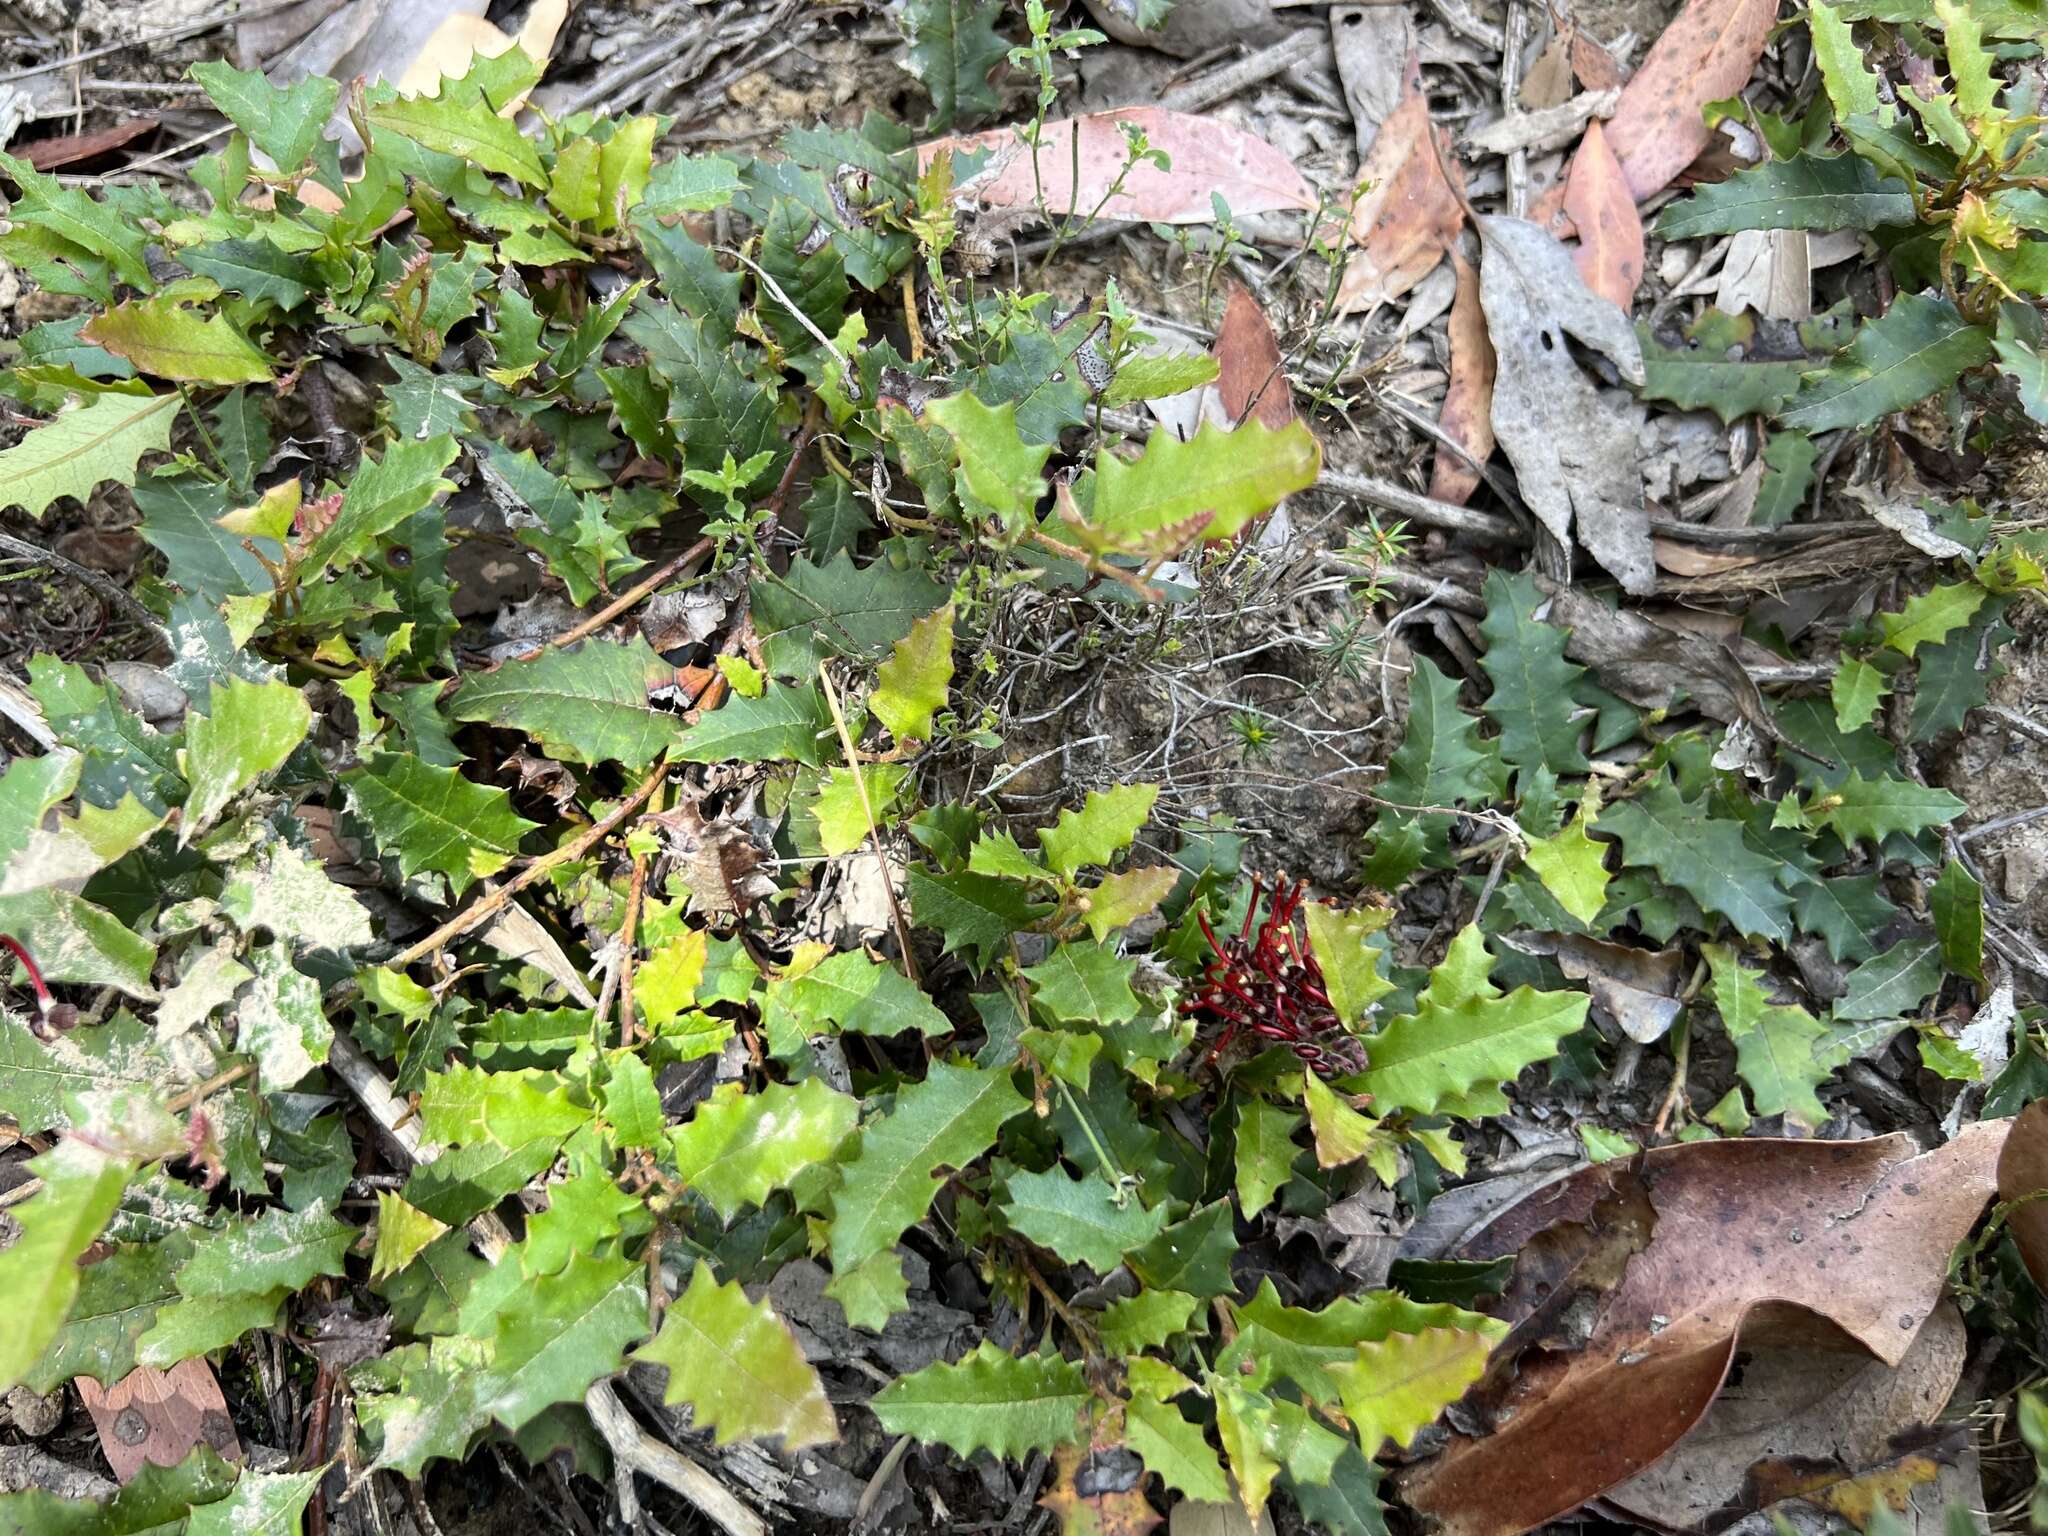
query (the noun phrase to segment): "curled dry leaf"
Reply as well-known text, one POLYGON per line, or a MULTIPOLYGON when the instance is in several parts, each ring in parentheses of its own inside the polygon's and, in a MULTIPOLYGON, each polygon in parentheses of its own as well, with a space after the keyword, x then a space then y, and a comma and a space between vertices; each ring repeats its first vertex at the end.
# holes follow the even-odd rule
MULTIPOLYGON (((1176 224, 1210 222, 1214 217, 1211 193, 1220 194, 1235 215, 1315 208, 1316 192, 1290 160, 1265 140, 1219 119, 1161 108, 1138 107, 1052 120, 1046 124, 1038 160, 1044 207, 1053 214, 1093 214, 1108 219, 1176 224), (1151 146, 1170 157, 1170 170, 1148 160, 1132 168, 1115 196, 1108 196, 1130 159, 1123 123, 1143 130, 1151 146)), ((1041 198, 1031 150, 1013 127, 938 139, 919 146, 920 165, 927 165, 942 148, 959 154, 988 150, 982 171, 959 185, 957 192, 987 208, 1033 213, 1041 198)))
POLYGON ((1627 85, 1605 135, 1637 203, 1664 187, 1708 146, 1712 135, 1701 111, 1705 103, 1738 95, 1749 81, 1777 17, 1777 0, 1691 0, 1663 32, 1627 85))
POLYGON ((1252 294, 1242 286, 1232 285, 1212 351, 1219 368, 1216 390, 1228 420, 1233 426, 1250 416, 1276 432, 1287 425, 1296 414, 1279 344, 1267 316, 1252 294))
POLYGON ((1452 254, 1457 280, 1456 294, 1447 323, 1450 349, 1449 378, 1438 424, 1443 434, 1464 449, 1464 456, 1441 443, 1437 446, 1429 492, 1432 498, 1463 506, 1483 478, 1479 469, 1491 454, 1495 443, 1491 412, 1497 362, 1480 301, 1478 273, 1455 249, 1452 254))
POLYGON ((1572 258, 1588 289, 1627 313, 1644 272, 1644 233, 1636 205, 1600 122, 1590 122, 1570 168, 1563 203, 1576 228, 1579 243, 1572 258))
POLYGON ((1349 222, 1349 236, 1358 249, 1347 264, 1338 290, 1338 313, 1372 310, 1406 292, 1434 269, 1455 240, 1464 218, 1462 173, 1452 155, 1449 138, 1431 122, 1416 55, 1409 56, 1400 103, 1382 125, 1360 169, 1357 194, 1349 222))
MULTIPOLYGON (((1655 1230, 1605 1299, 1579 1347, 1522 1349, 1485 1433, 1478 1422, 1403 1478, 1403 1496, 1445 1536, 1514 1536, 1556 1517, 1651 1466, 1700 1421, 1723 1384, 1745 1323, 1823 1326, 1897 1367, 1940 1298, 1951 1251, 1975 1223, 1992 1191, 1994 1167, 2010 1121, 1973 1124, 1947 1145, 1920 1156, 1904 1134, 1848 1143, 1758 1139, 1691 1143, 1656 1149, 1629 1163, 1591 1166, 1515 1205, 1460 1250, 1459 1258, 1486 1260, 1518 1252, 1544 1231, 1586 1219, 1630 1181, 1640 1179, 1655 1210, 1655 1230)), ((1508 1302, 1522 1294, 1511 1280, 1508 1302)))
POLYGON ((1552 955, 1568 979, 1586 982, 1594 1003, 1630 1038, 1646 1045, 1667 1034, 1683 1006, 1679 997, 1689 968, 1680 949, 1645 950, 1585 936, 1561 933, 1552 935, 1526 935, 1507 941, 1527 951, 1552 955))
POLYGON ((1640 349, 1625 313, 1587 289, 1561 243, 1534 222, 1488 215, 1478 220, 1483 249, 1479 296, 1499 364, 1492 402, 1493 432, 1515 466, 1522 496, 1553 538, 1568 550, 1575 536, 1632 595, 1654 592, 1656 578, 1636 451, 1640 403, 1620 391, 1598 391, 1571 355, 1568 335, 1609 358, 1625 380, 1639 384, 1644 377, 1640 349))

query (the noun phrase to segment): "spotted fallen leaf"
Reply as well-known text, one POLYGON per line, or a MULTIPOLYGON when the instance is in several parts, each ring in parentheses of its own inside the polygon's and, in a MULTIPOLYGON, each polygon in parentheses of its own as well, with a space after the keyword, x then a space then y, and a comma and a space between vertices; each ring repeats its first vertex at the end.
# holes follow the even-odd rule
POLYGON ((1897 1366, 1940 1300, 1952 1249, 1976 1222, 1992 1192, 1994 1167, 2010 1121, 1974 1124, 1936 1151, 1918 1155, 1909 1136, 1895 1135, 1848 1143, 1755 1139, 1680 1144, 1647 1152, 1639 1163, 1594 1165, 1519 1202, 1460 1248, 1455 1257, 1482 1262, 1517 1252, 1549 1227, 1582 1220, 1620 1179, 1641 1177, 1656 1211, 1655 1229, 1573 1348, 1524 1349, 1487 1417, 1492 1433, 1463 1433, 1402 1478, 1402 1495, 1443 1536, 1519 1536, 1650 1467, 1703 1418, 1733 1364, 1745 1323, 1820 1318, 1882 1362, 1897 1366))
POLYGON ((130 1483, 146 1465, 175 1466, 203 1442, 229 1460, 240 1461, 242 1451, 220 1385, 203 1357, 183 1361, 165 1371, 141 1365, 107 1388, 90 1376, 78 1376, 73 1383, 97 1430, 103 1455, 120 1483, 130 1483))
POLYGON ((1628 313, 1644 272, 1644 238, 1642 224, 1621 168, 1612 151, 1601 122, 1590 122, 1571 164, 1564 195, 1564 209, 1573 221, 1579 242, 1572 258, 1588 289, 1628 313))
POLYGON ((1401 100, 1382 125, 1361 167, 1347 232, 1357 249, 1346 265, 1337 296, 1338 313, 1371 311, 1409 291, 1438 265, 1456 237, 1464 219, 1462 174, 1451 150, 1449 136, 1433 124, 1422 88, 1418 57, 1410 55, 1401 100))
POLYGON ((921 167, 945 149, 961 154, 985 150, 989 156, 980 172, 956 186, 956 195, 988 208, 1032 214, 1041 202, 1052 214, 1082 213, 1108 219, 1177 224, 1210 222, 1215 216, 1211 193, 1220 195, 1235 215, 1311 209, 1318 203, 1314 188, 1283 153, 1260 137, 1215 118, 1153 107, 1136 107, 1059 119, 1046 123, 1034 175, 1033 155, 1014 127, 934 140, 918 146, 921 167), (1169 170, 1149 160, 1131 167, 1123 124, 1143 130, 1151 147, 1167 154, 1169 170))
POLYGON ((1777 0, 1691 0, 1662 33, 1626 86, 1606 130, 1607 141, 1638 204, 1667 185, 1708 146, 1713 135, 1701 111, 1706 103, 1738 95, 1748 83, 1778 16, 1777 0))
POLYGON ((1481 483, 1482 475, 1476 466, 1485 464, 1495 445, 1491 410, 1497 363, 1480 300, 1477 270, 1453 249, 1457 288, 1448 319, 1449 379, 1438 422, 1441 432, 1465 450, 1462 455, 1440 442, 1436 451, 1429 492, 1431 498, 1463 506, 1481 483))

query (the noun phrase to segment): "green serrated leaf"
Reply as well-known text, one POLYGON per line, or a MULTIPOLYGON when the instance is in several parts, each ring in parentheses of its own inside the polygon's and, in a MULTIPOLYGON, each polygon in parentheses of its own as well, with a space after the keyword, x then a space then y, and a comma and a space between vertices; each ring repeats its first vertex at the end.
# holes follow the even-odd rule
POLYGON ((42 1188, 11 1211, 21 1233, 0 1255, 0 1293, 10 1297, 9 1326, 0 1332, 0 1390, 10 1389, 26 1376, 59 1333, 78 1295, 81 1281, 77 1260, 99 1236, 118 1206, 134 1164, 69 1135, 25 1165, 31 1176, 42 1179, 42 1188))
POLYGON ((1050 869, 1069 878, 1085 865, 1107 865, 1119 851, 1129 846, 1148 818, 1159 793, 1157 784, 1126 784, 1104 791, 1090 791, 1081 810, 1064 809, 1053 826, 1039 832, 1039 841, 1050 869))
POLYGON ((840 1303, 850 1325, 872 1332, 882 1332, 891 1318, 909 1309, 908 1290, 901 1254, 894 1248, 872 1256, 850 1270, 834 1274, 824 1288, 824 1294, 840 1303))
POLYGON ((1843 120, 1861 114, 1876 114, 1881 112, 1877 78, 1854 39, 1851 24, 1824 0, 1814 0, 1809 9, 1809 25, 1815 57, 1837 117, 1843 120))
POLYGON ((1884 315, 1866 323, 1827 369, 1808 376, 1797 395, 1778 413, 1782 425, 1811 433, 1870 424, 1886 414, 1906 408, 1948 386, 1969 369, 1989 361, 1994 354, 1988 331, 1965 320, 1946 297, 1924 294, 1902 294, 1884 315))
POLYGON ((1206 1503, 1227 1504, 1231 1499, 1231 1487, 1215 1451, 1208 1443, 1201 1429, 1171 1404, 1137 1396, 1124 1406, 1125 1442, 1165 1484, 1186 1498, 1206 1503))
POLYGON ((769 684, 759 699, 732 696, 683 732, 673 755, 680 760, 703 763, 790 761, 816 767, 837 750, 833 722, 825 699, 814 683, 798 687, 769 684))
POLYGON ((426 1075, 419 1099, 420 1118, 429 1139, 444 1144, 475 1145, 488 1142, 510 1149, 538 1139, 561 1139, 591 1122, 591 1108, 573 1103, 563 1075, 539 1069, 493 1070, 460 1063, 426 1075))
POLYGON ((356 812, 368 823, 380 849, 396 858, 401 874, 409 878, 425 870, 438 871, 449 878, 452 893, 459 896, 474 879, 497 872, 517 854, 519 843, 537 825, 517 815, 505 790, 477 785, 451 768, 436 767, 408 754, 381 752, 371 755, 362 768, 340 776, 356 812))
POLYGON ((945 132, 960 118, 978 118, 999 110, 1003 102, 990 83, 990 74, 1004 63, 1009 45, 995 28, 1006 12, 999 0, 913 0, 903 8, 903 23, 909 39, 908 68, 930 94, 934 109, 925 129, 930 133, 945 132))
MULTIPOLYGON (((1834 1004, 1833 1017, 1840 1022, 1902 1017, 1915 1013, 1923 1002, 1941 986, 1943 975, 1940 944, 1934 937, 1909 937, 1894 944, 1890 949, 1862 963, 1846 977, 1846 994, 1834 1004)), ((1768 1113, 1759 1100, 1759 1113, 1768 1113)))
POLYGON ((1003 1123, 1027 1107, 1027 1099, 1016 1090, 1007 1071, 985 1071, 936 1061, 923 1081, 900 1090, 893 1111, 863 1131, 857 1153, 843 1165, 842 1183, 833 1196, 829 1240, 834 1271, 844 1271, 891 1247, 908 1227, 922 1219, 940 1190, 935 1176, 941 1167, 964 1168, 989 1147, 1003 1123))
POLYGON ((1984 893, 1981 885, 1960 862, 1949 860, 1929 892, 1930 910, 1944 965, 1950 970, 1976 980, 1983 981, 1984 913, 1984 893))
POLYGON ((318 1488, 326 1470, 324 1466, 297 1473, 265 1473, 249 1470, 242 1473, 226 1496, 213 1502, 195 1504, 185 1528, 186 1536, 300 1536, 302 1512, 318 1488))
POLYGON ((1105 1277, 1120 1266, 1125 1252, 1156 1237, 1167 1221, 1164 1207, 1148 1209, 1128 1193, 1119 1205, 1118 1192, 1105 1178, 1094 1175, 1074 1180, 1056 1165, 1042 1173, 1011 1171, 1007 1177, 1008 1198, 1001 1207, 1005 1221, 1018 1233, 1069 1263, 1083 1263, 1105 1277))
POLYGON ((547 177, 538 149, 509 118, 501 116, 478 90, 463 94, 455 81, 443 81, 440 97, 402 96, 369 107, 367 119, 374 129, 389 131, 436 152, 466 160, 494 173, 510 176, 527 187, 545 188, 547 177))
POLYGON ((489 1369, 475 1380, 476 1399, 483 1410, 507 1428, 517 1430, 554 1404, 579 1401, 592 1382, 623 1369, 625 1348, 647 1334, 646 1298, 638 1262, 577 1254, 546 1285, 522 1288, 523 1304, 500 1315, 489 1369))
POLYGON ((934 929, 944 935, 944 953, 970 954, 977 969, 985 969, 1006 947, 1010 938, 1050 910, 1048 904, 1031 902, 1027 888, 1015 882, 962 871, 940 874, 913 867, 905 879, 912 914, 918 925, 934 929))
POLYGON ((1868 724, 1888 690, 1888 684, 1884 674, 1868 662, 1845 655, 1841 660, 1831 684, 1831 693, 1837 729, 1845 733, 1859 729, 1868 724))
POLYGON ((1877 617, 1887 647, 1913 658, 1920 646, 1940 642, 1970 622, 1986 599, 1986 591, 1973 581, 1938 585, 1911 599, 1899 613, 1879 613, 1877 617))
POLYGON ((931 401, 925 408, 925 419, 942 429, 952 441, 960 463, 959 477, 963 492, 1009 527, 1020 527, 1034 515, 1045 489, 1042 473, 1052 445, 1046 442, 1024 442, 1011 403, 990 405, 968 392, 931 401))
POLYGON ((1242 1213, 1249 1221, 1270 1204, 1278 1190, 1292 1177, 1292 1165, 1303 1150, 1292 1138, 1305 1121, 1300 1113, 1259 1099, 1247 1099, 1240 1107, 1235 1129, 1234 1186, 1242 1213))
POLYGON ((689 1120, 670 1129, 668 1138, 680 1179, 703 1196, 728 1223, 746 1204, 763 1204, 774 1190, 783 1189, 807 1169, 828 1161, 853 1130, 858 1114, 857 1101, 828 1087, 820 1078, 808 1078, 794 1086, 771 1083, 750 1094, 738 1083, 720 1085, 694 1112, 689 1120))
POLYGON ((339 98, 339 81, 318 73, 280 87, 259 71, 243 71, 221 61, 208 61, 192 65, 190 72, 214 103, 282 173, 293 174, 305 165, 319 144, 339 98))
POLYGON ((1488 609, 1479 629, 1488 646, 1481 663, 1493 685, 1484 710, 1502 728, 1498 749, 1502 760, 1525 771, 1544 768, 1560 776, 1587 772, 1588 762, 1580 744, 1581 730, 1568 699, 1585 669, 1565 660, 1566 632, 1541 621, 1535 615, 1546 599, 1531 575, 1494 569, 1487 574, 1484 591, 1488 609))
POLYGON ((1115 537, 1130 537, 1198 523, 1196 536, 1211 540, 1230 537, 1289 495, 1313 485, 1321 468, 1321 448, 1303 422, 1295 421, 1275 432, 1253 418, 1228 433, 1208 422, 1184 442, 1170 433, 1153 434, 1142 457, 1130 462, 1105 449, 1096 459, 1089 524, 1115 537))
POLYGON ((910 635, 916 621, 936 610, 945 591, 916 564, 896 565, 884 557, 859 568, 843 552, 821 566, 799 557, 783 576, 758 578, 751 587, 751 604, 764 662, 772 675, 791 677, 814 675, 820 660, 833 656, 877 657, 910 635))
MULTIPOLYGON (((573 650, 549 649, 536 658, 506 662, 491 672, 468 676, 451 699, 448 712, 457 720, 478 720, 528 733, 556 755, 570 761, 591 764, 616 761, 631 771, 644 770, 654 759, 685 740, 678 718, 650 703, 649 690, 673 682, 674 671, 637 634, 629 644, 590 638, 573 650)), ((739 705, 767 702, 735 700, 709 718, 716 719, 739 705)))
POLYGON ((1389 1440, 1402 1450, 1449 1405, 1457 1401, 1484 1372, 1492 1341, 1486 1332, 1431 1328, 1416 1333, 1399 1333, 1357 1345, 1353 1358, 1325 1367, 1338 1383, 1338 1392, 1363 1452, 1375 1457, 1389 1440))
POLYGON ((1902 182, 1880 174, 1869 162, 1854 154, 1821 154, 1805 151, 1786 159, 1772 160, 1737 172, 1724 181, 1695 187, 1693 195, 1666 208, 1658 217, 1655 231, 1665 239, 1680 240, 1766 229, 1833 230, 1868 230, 1916 221, 1910 195, 1902 182))
POLYGON ((179 396, 106 393, 75 402, 46 425, 26 433, 18 444, 0 453, 0 509, 18 507, 39 518, 61 496, 84 502, 100 484, 110 481, 125 485, 135 483, 137 461, 147 452, 167 450, 179 396))
POLYGON ((237 794, 280 766, 308 735, 313 713, 301 691, 283 682, 253 682, 235 676, 214 687, 206 711, 187 718, 184 771, 191 787, 180 826, 181 844, 206 828, 237 794))
POLYGON ((346 489, 334 520, 309 544, 298 565, 304 579, 333 566, 347 565, 367 556, 382 537, 427 507, 438 496, 455 489, 442 473, 454 460, 459 450, 453 437, 445 434, 423 440, 407 438, 394 442, 381 461, 364 455, 346 489))
POLYGON ((831 956, 807 972, 771 985, 770 998, 807 1034, 835 1031, 887 1036, 913 1030, 928 1037, 950 1033, 954 1026, 920 989, 893 966, 870 958, 862 951, 849 951, 831 956))
POLYGON ((893 653, 877 668, 877 685, 868 700, 868 707, 899 740, 927 740, 931 736, 933 715, 946 706, 948 689, 954 672, 953 645, 954 606, 950 602, 915 620, 904 638, 895 642, 893 653))
POLYGON ((1796 894, 1795 917, 1801 931, 1822 937, 1831 958, 1837 961, 1861 961, 1877 953, 1880 936, 1898 916, 1897 908, 1884 896, 1881 883, 1876 875, 1840 876, 1801 884, 1796 894))
POLYGON ((1789 938, 1790 897, 1778 884, 1779 863, 1750 848, 1738 823, 1712 818, 1704 800, 1685 802, 1668 783, 1659 783, 1637 798, 1605 808, 1594 825, 1596 830, 1619 838, 1627 865, 1653 868, 1661 879, 1690 895, 1707 912, 1726 918, 1742 934, 1784 941, 1789 938))
POLYGON ((1947 823, 1968 808, 1962 800, 1947 791, 1896 778, 1866 779, 1853 768, 1846 780, 1808 809, 1814 825, 1831 828, 1851 848, 1861 841, 1881 842, 1895 832, 1908 835, 1947 823))
POLYGON ((1750 1089, 1759 1115, 1781 1114, 1811 1130, 1826 1122, 1827 1114, 1814 1092, 1831 1074, 1836 1060, 1823 1044, 1828 1031, 1800 1007, 1770 1004, 1756 973, 1743 966, 1730 946, 1710 944, 1701 947, 1712 972, 1713 1001, 1737 1053, 1737 1070, 1750 1089))
POLYGON ((1127 1256, 1130 1268, 1146 1285, 1154 1289, 1179 1291, 1205 1298, 1227 1294, 1235 1288, 1230 1273, 1231 1260, 1237 1249, 1232 1202, 1223 1198, 1201 1208, 1183 1220, 1165 1228, 1159 1235, 1127 1256))
POLYGON ((886 1431, 944 1445, 965 1457, 980 1449, 1011 1460, 1078 1441, 1084 1433, 1091 1396, 1080 1365, 1051 1355, 1010 1356, 985 1339, 958 1364, 936 1364, 897 1379, 875 1395, 869 1404, 886 1431))
POLYGON ((750 1302, 739 1283, 716 1283, 708 1266, 699 1260, 688 1289, 669 1306, 657 1338, 635 1351, 634 1358, 667 1368, 666 1404, 689 1404, 695 1424, 711 1428, 719 1446, 740 1438, 778 1436, 789 1451, 838 1439, 838 1426, 820 1379, 785 1326, 766 1301, 750 1302))
POLYGON ((1154 912, 1179 881, 1180 871, 1169 864, 1131 869, 1107 875, 1085 894, 1086 905, 1082 917, 1092 936, 1099 942, 1105 940, 1110 933, 1154 912))
POLYGON ((1145 1288, 1133 1296, 1122 1298, 1105 1307, 1095 1323, 1104 1348, 1115 1355, 1133 1356, 1147 1349, 1163 1348, 1171 1337, 1192 1327, 1201 1302, 1191 1294, 1145 1288))
POLYGON ((388 1191, 379 1191, 376 1242, 371 1261, 372 1280, 401 1271, 430 1243, 450 1229, 446 1224, 406 1203, 401 1197, 388 1191))
POLYGON ((870 842, 874 826, 890 826, 896 799, 909 779, 909 768, 905 764, 877 763, 850 768, 837 764, 827 770, 810 808, 816 819, 820 845, 827 856, 837 857, 870 842))
POLYGON ((150 1329, 137 1340, 136 1359, 139 1364, 160 1370, 231 1347, 250 1332, 277 1328, 284 1303, 293 1295, 290 1289, 281 1287, 267 1291, 217 1297, 187 1298, 159 1310, 150 1329))
POLYGON ((1341 1298, 1316 1311, 1284 1305, 1270 1276, 1250 1302, 1239 1308, 1239 1334, 1217 1358, 1218 1373, 1239 1374, 1256 1384, 1280 1377, 1292 1382, 1311 1402, 1324 1406, 1335 1400, 1337 1389, 1328 1367, 1354 1359, 1359 1344, 1434 1329, 1479 1333, 1492 1343, 1506 1333, 1505 1324, 1448 1304, 1419 1304, 1392 1290, 1341 1298))
POLYGON ((360 1235, 359 1230, 335 1219, 327 1202, 316 1200, 300 1211, 270 1210, 255 1218, 242 1218, 226 1229, 200 1239, 190 1260, 180 1267, 176 1277, 182 1295, 193 1298, 264 1294, 277 1289, 299 1290, 318 1277, 343 1273, 343 1256, 360 1235))
POLYGON ((1022 974, 1033 983, 1032 1002, 1060 1021, 1113 1026, 1137 1017, 1140 1005, 1130 983, 1136 961, 1118 955, 1113 946, 1089 941, 1072 940, 1057 946, 1042 964, 1024 969, 1022 974))

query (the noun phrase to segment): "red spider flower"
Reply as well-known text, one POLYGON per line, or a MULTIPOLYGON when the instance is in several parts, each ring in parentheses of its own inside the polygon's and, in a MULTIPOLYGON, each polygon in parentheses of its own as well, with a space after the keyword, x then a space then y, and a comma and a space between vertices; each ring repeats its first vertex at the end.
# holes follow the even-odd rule
POLYGON ((1285 1046, 1320 1076, 1341 1076, 1365 1069, 1364 1046, 1345 1029, 1329 1000, 1321 968, 1298 923, 1304 900, 1305 882, 1282 879, 1271 883, 1256 875, 1241 931, 1231 939, 1220 940, 1199 908, 1196 915, 1212 952, 1194 995, 1182 1005, 1182 1010, 1222 1029, 1207 1059, 1214 1062, 1243 1031, 1285 1046))
POLYGON ((0 934, 0 949, 10 952, 26 974, 36 1001, 36 1015, 30 1023, 31 1030, 38 1038, 47 1041, 75 1026, 79 1018, 78 1009, 73 1005, 57 1001, 50 991, 37 965, 24 945, 11 935, 0 934))

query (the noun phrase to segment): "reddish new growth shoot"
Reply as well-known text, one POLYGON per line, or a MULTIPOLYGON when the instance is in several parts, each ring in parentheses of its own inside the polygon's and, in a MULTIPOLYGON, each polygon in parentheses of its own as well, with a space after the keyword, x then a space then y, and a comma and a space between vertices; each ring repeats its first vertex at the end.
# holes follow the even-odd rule
POLYGON ((31 1025, 32 1030, 40 1039, 49 1040, 57 1033, 70 1029, 78 1022, 78 1011, 73 1005, 58 1002, 51 993, 37 965, 25 947, 14 936, 0 933, 0 947, 11 953, 25 972, 36 1000, 36 1016, 31 1025))
POLYGON ((1335 1076, 1365 1069, 1363 1045, 1346 1031, 1329 1000, 1322 971, 1297 922, 1304 903, 1305 882, 1282 879, 1269 886, 1263 877, 1253 876, 1250 900, 1239 934, 1221 942, 1199 908, 1196 915, 1212 952, 1195 995, 1183 1004, 1183 1011, 1223 1028, 1207 1059, 1214 1062, 1242 1031, 1285 1046, 1319 1075, 1335 1076))

